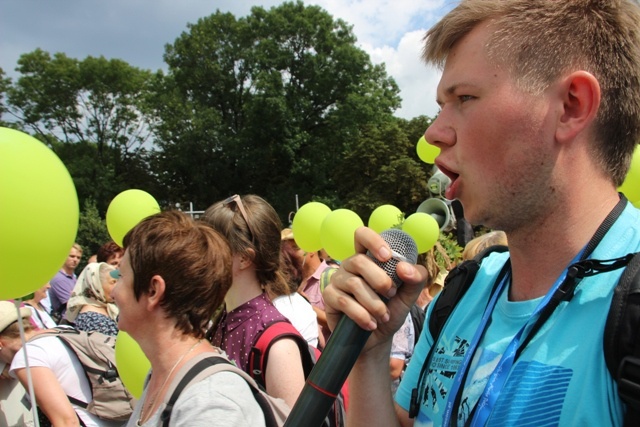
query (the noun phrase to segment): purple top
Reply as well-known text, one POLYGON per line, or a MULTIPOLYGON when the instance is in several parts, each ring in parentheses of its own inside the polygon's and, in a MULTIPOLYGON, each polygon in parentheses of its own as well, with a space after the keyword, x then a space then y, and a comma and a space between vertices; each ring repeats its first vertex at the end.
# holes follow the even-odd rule
POLYGON ((215 331, 212 341, 213 345, 218 347, 225 351, 230 360, 234 361, 238 367, 249 373, 249 355, 256 338, 267 326, 276 321, 289 321, 272 304, 267 295, 263 293, 229 312, 224 311, 215 331))
POLYGON ((77 279, 75 274, 67 275, 63 270, 59 270, 56 274, 53 279, 50 280, 50 285, 49 294, 52 310, 57 312, 61 305, 67 303, 75 285, 77 279))

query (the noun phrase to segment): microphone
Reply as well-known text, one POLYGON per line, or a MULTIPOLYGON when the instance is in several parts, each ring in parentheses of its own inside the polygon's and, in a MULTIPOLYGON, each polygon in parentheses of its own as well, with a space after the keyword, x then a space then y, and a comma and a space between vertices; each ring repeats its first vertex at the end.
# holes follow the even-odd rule
MULTIPOLYGON (((329 339, 324 350, 310 373, 298 398, 285 422, 284 427, 312 427, 321 426, 371 333, 361 328, 348 316, 343 315, 329 339)), ((366 254, 392 278, 394 285, 399 287, 402 283, 396 272, 396 268, 399 262, 404 261, 415 265, 418 255, 417 246, 413 239, 406 233, 398 229, 390 229, 384 231, 380 234, 389 246, 392 252, 392 258, 385 262, 379 262, 370 252, 366 254)))

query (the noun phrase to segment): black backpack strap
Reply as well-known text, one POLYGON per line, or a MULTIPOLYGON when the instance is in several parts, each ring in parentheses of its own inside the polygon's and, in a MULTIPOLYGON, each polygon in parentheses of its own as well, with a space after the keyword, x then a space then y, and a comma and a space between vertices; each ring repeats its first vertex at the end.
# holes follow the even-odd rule
POLYGON ((410 314, 411 318, 414 328, 414 346, 418 341, 422 330, 424 325, 425 315, 425 310, 415 303, 410 310, 410 314))
POLYGON ((265 423, 267 427, 276 427, 278 423, 274 414, 274 411, 267 399, 261 392, 256 383, 252 383, 233 363, 223 357, 215 356, 209 356, 195 363, 183 377, 173 391, 167 404, 161 415, 162 427, 169 427, 172 410, 180 395, 185 388, 201 373, 206 369, 219 364, 226 364, 235 368, 224 371, 233 372, 241 376, 247 383, 254 397, 261 409, 265 418, 265 423))
MULTIPOLYGON (((473 259, 465 261, 450 271, 445 280, 444 288, 433 302, 434 306, 429 317, 429 330, 434 340, 434 344, 428 353, 423 363, 418 380, 417 386, 412 391, 409 412, 409 418, 415 418, 418 414, 419 408, 421 403, 423 390, 423 383, 441 332, 447 320, 457 304, 462 298, 473 282, 483 259, 493 252, 506 252, 509 247, 502 245, 495 245, 487 248, 476 255, 473 259)), ((507 261, 501 270, 494 284, 493 293, 510 267, 511 262, 507 261)))
POLYGON ((615 289, 604 332, 604 354, 608 370, 618 383, 618 391, 621 398, 627 405, 627 411, 625 419, 625 425, 635 425, 640 418, 640 336, 638 332, 640 325, 640 253, 635 253, 621 277, 619 282, 615 289))
POLYGON ((221 357, 209 357, 201 360, 192 367, 189 370, 183 377, 175 388, 166 406, 161 415, 160 419, 163 423, 163 427, 168 427, 172 411, 174 406, 183 390, 190 384, 193 379, 205 369, 211 366, 222 363, 232 363, 221 357))
POLYGON ((501 245, 495 245, 487 248, 481 252, 472 259, 463 262, 449 272, 445 280, 444 288, 434 303, 434 307, 429 318, 429 330, 432 336, 436 339, 451 313, 457 304, 462 298, 472 283, 480 267, 482 260, 491 253, 496 252, 505 252, 508 250, 507 246, 501 245))

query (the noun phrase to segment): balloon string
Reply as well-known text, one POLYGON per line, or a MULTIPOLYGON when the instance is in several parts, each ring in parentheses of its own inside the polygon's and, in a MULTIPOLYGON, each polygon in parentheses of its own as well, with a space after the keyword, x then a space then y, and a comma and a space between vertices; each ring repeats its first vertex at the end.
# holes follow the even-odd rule
POLYGON ((25 366, 27 374, 28 390, 30 395, 32 416, 36 427, 40 427, 39 418, 37 414, 37 404, 30 368, 28 361, 27 348, 26 344, 26 340, 23 321, 20 311, 21 300, 13 300, 16 308, 19 328, 22 345, 23 353, 25 362, 25 366))

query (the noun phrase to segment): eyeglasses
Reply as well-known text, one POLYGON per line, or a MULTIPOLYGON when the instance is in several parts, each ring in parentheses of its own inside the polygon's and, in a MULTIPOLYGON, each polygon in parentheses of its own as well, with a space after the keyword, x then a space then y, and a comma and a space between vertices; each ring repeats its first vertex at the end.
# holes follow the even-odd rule
POLYGON ((251 241, 253 242, 255 234, 251 226, 245 209, 240 196, 236 194, 224 200, 223 205, 227 206, 234 201, 238 208, 248 228, 251 235, 251 241))

